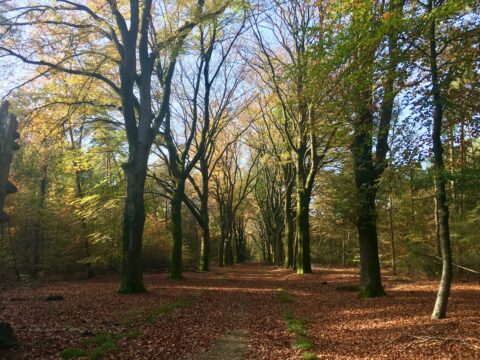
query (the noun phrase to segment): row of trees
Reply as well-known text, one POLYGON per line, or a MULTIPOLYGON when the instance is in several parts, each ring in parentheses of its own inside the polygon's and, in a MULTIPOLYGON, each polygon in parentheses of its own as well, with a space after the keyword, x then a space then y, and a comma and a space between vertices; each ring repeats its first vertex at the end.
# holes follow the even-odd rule
POLYGON ((449 219, 449 202, 461 214, 470 214, 475 222, 476 197, 469 194, 478 185, 476 136, 478 72, 479 8, 475 1, 424 0, 354 1, 201 1, 61 1, 25 5, 2 1, 0 50, 6 67, 21 80, 18 87, 7 89, 16 95, 15 109, 24 118, 22 136, 25 145, 14 163, 16 180, 24 189, 11 204, 18 210, 29 205, 3 234, 3 251, 14 262, 28 263, 28 270, 34 274, 60 253, 73 268, 83 266, 90 277, 100 262, 113 267, 120 258, 122 272, 121 293, 144 292, 143 269, 151 255, 171 252, 170 266, 172 278, 181 278, 184 260, 197 259, 201 270, 208 271, 213 245, 219 266, 245 261, 251 252, 265 261, 296 270, 300 274, 312 272, 312 253, 317 260, 329 252, 329 264, 334 262, 333 248, 340 242, 342 265, 355 261, 358 251, 348 243, 358 238, 362 296, 383 296, 379 251, 384 254, 385 242, 378 234, 389 234, 388 249, 394 271, 399 254, 415 253, 413 246, 395 250, 399 240, 433 233, 443 263, 442 280, 433 318, 445 317, 452 271, 449 219), (399 229, 401 210, 415 218, 414 227, 399 229), (444 146, 451 152, 445 167, 444 146))

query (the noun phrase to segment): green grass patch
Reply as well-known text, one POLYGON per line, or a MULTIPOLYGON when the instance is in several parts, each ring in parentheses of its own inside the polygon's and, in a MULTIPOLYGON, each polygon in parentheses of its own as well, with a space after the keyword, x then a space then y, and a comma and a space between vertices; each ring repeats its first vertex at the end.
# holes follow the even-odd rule
MULTIPOLYGON (((287 326, 287 330, 291 333, 295 335, 295 348, 305 351, 311 350, 314 346, 312 342, 308 336, 308 332, 306 328, 307 320, 305 319, 294 317, 291 313, 287 312, 284 315, 284 320, 287 326)), ((317 359, 316 355, 308 352, 304 353, 304 359, 317 359)))
POLYGON ((122 334, 122 338, 135 339, 140 337, 141 336, 141 332, 139 330, 133 329, 135 330, 130 330, 130 331, 124 334, 122 334))
POLYGON ((118 346, 111 340, 108 340, 93 349, 90 354, 90 359, 94 360, 98 360, 101 359, 107 355, 107 354, 115 352, 118 350, 118 346))
POLYGON ((138 310, 130 310, 118 320, 118 324, 128 327, 131 327, 134 323, 136 319, 140 316, 140 314, 138 310))
MULTIPOLYGON (((61 352, 62 359, 73 359, 81 357, 87 357, 92 360, 99 360, 110 354, 119 351, 118 342, 123 339, 135 339, 141 336, 141 332, 136 329, 131 329, 130 331, 121 333, 115 333, 102 332, 84 341, 84 345, 90 349, 72 348, 66 349, 61 352)), ((141 312, 137 311, 131 311, 118 321, 123 325, 128 326, 132 326, 136 320, 142 320, 146 323, 151 324, 158 320, 163 315, 169 313, 178 309, 187 307, 189 303, 185 300, 180 300, 173 303, 159 305, 142 316, 141 312)))
POLYGON ((99 346, 106 342, 111 341, 113 335, 105 332, 104 332, 96 334, 94 337, 85 340, 85 344, 89 345, 90 344, 99 346))
POLYGON ((310 350, 313 348, 313 344, 312 343, 308 337, 303 335, 297 335, 296 338, 295 343, 295 347, 297 348, 305 351, 310 350))
POLYGON ((144 316, 144 321, 149 324, 152 324, 158 320, 158 318, 165 314, 166 314, 178 309, 187 307, 188 306, 188 302, 184 300, 180 300, 173 303, 167 304, 163 304, 158 306, 149 312, 144 316))
POLYGON ((96 334, 95 336, 84 341, 85 346, 90 347, 90 351, 79 348, 71 348, 63 350, 61 354, 62 359, 73 359, 83 357, 87 357, 92 360, 96 360, 104 358, 106 356, 119 350, 117 342, 123 339, 134 339, 140 337, 142 333, 138 330, 134 329, 124 333, 115 334, 104 332, 96 334))
POLYGON ((66 348, 68 349, 64 349, 61 353, 61 358, 65 360, 71 359, 75 359, 88 356, 87 355, 87 351, 83 349, 79 348, 66 348))
POLYGON ((290 332, 296 335, 298 335, 305 336, 306 334, 306 327, 305 329, 306 319, 296 318, 292 315, 290 313, 286 313, 284 316, 284 320, 286 321, 287 329, 290 332))
POLYGON ((306 360, 318 360, 318 358, 316 354, 308 352, 306 352, 305 354, 304 352, 303 359, 306 360))
POLYGON ((275 296, 276 300, 282 303, 293 303, 294 301, 294 299, 292 295, 287 292, 283 289, 279 288, 278 290, 277 288, 277 292, 275 296))

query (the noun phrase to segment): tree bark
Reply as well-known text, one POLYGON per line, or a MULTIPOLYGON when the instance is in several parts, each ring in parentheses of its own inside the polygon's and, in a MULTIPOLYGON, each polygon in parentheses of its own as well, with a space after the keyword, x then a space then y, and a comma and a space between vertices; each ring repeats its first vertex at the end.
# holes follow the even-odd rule
POLYGON ((309 214, 310 193, 309 195, 303 187, 297 187, 297 201, 296 224, 296 234, 298 243, 297 266, 297 274, 312 273, 310 251, 310 237, 309 214))
POLYGON ((225 244, 225 238, 226 234, 222 231, 221 236, 219 240, 218 247, 218 266, 220 267, 224 267, 224 262, 225 244))
POLYGON ((209 215, 208 203, 209 199, 209 186, 208 165, 205 159, 202 158, 200 161, 200 165, 202 174, 202 185, 201 208, 200 210, 203 223, 202 226, 202 232, 203 230, 202 239, 201 250, 200 269, 202 271, 209 271, 210 251, 210 238, 209 215))
POLYGON ((361 296, 367 298, 381 296, 385 295, 381 280, 380 265, 378 253, 377 217, 375 203, 376 193, 377 191, 375 169, 372 162, 371 145, 371 135, 369 135, 369 130, 371 114, 368 112, 362 116, 362 121, 354 124, 354 141, 352 147, 355 183, 358 204, 357 213, 357 225, 360 247, 360 268, 361 272, 360 291, 361 296))
POLYGON ((141 293, 146 291, 143 281, 142 248, 143 233, 145 220, 144 191, 146 175, 148 153, 144 152, 143 156, 137 155, 136 161, 128 162, 123 165, 123 169, 126 177, 127 193, 125 204, 123 224, 123 256, 121 286, 119 292, 124 294, 141 293))
POLYGON ((389 215, 390 235, 391 247, 392 267, 392 271, 393 275, 396 275, 397 271, 396 266, 396 255, 395 242, 394 235, 393 214, 393 200, 391 194, 389 197, 389 215))
POLYGON ((285 195, 285 229, 286 247, 287 249, 286 254, 286 258, 285 267, 289 269, 293 269, 294 261, 294 244, 295 240, 294 223, 294 218, 292 208, 292 198, 294 186, 294 181, 289 181, 286 186, 285 195))
MULTIPOLYGON (((452 259, 449 226, 449 211, 447 203, 445 169, 443 155, 444 151, 441 138, 443 117, 443 109, 437 60, 436 29, 436 24, 434 19, 430 26, 430 67, 432 83, 433 107, 433 125, 432 136, 434 160, 434 175, 436 183, 435 195, 437 200, 438 208, 438 216, 440 247, 442 256, 442 274, 434 309, 432 315, 432 319, 440 319, 445 318, 452 280, 452 259)), ((433 1, 429 1, 429 7, 430 13, 433 9, 433 1)))
POLYGON ((182 270, 182 248, 183 242, 182 219, 182 205, 185 187, 185 181, 181 178, 177 183, 174 192, 172 193, 171 206, 171 229, 173 245, 172 254, 171 272, 170 275, 172 279, 183 279, 182 270))

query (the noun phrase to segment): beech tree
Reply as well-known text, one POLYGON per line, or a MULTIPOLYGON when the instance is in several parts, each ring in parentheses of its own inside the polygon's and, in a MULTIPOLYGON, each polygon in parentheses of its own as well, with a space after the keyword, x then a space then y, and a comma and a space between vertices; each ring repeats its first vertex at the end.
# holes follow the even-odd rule
POLYGON ((322 16, 322 7, 318 8, 313 1, 284 3, 279 1, 272 1, 269 9, 253 17, 254 35, 258 52, 249 62, 263 83, 270 88, 277 98, 282 114, 282 131, 287 142, 295 170, 296 205, 295 232, 297 247, 297 273, 311 273, 310 238, 310 225, 309 220, 310 204, 315 178, 319 170, 328 160, 327 156, 331 147, 336 128, 321 110, 321 97, 312 90, 317 88, 310 86, 314 80, 309 71, 313 63, 309 52, 322 38, 322 29, 316 29, 322 16))
POLYGON ((392 0, 388 2, 367 1, 359 6, 352 5, 345 15, 351 20, 344 33, 348 50, 342 49, 341 53, 347 54, 349 63, 344 76, 347 82, 346 87, 350 93, 346 95, 351 104, 350 122, 353 132, 351 147, 357 200, 357 227, 359 236, 361 277, 361 292, 363 297, 372 297, 384 295, 381 279, 378 245, 378 238, 376 221, 377 215, 375 203, 381 177, 387 165, 388 141, 391 126, 395 100, 398 90, 397 82, 399 74, 397 68, 400 61, 398 38, 403 25, 403 1, 392 0))
POLYGON ((120 293, 144 292, 142 264, 142 237, 145 220, 144 189, 151 146, 163 123, 168 120, 172 82, 177 60, 187 37, 196 25, 223 12, 227 4, 209 4, 205 10, 205 0, 200 0, 189 7, 187 19, 182 18, 183 12, 173 3, 154 4, 151 0, 140 1, 132 0, 128 4, 119 4, 116 0, 87 4, 66 0, 59 0, 54 6, 48 3, 26 6, 11 6, 2 24, 2 29, 24 28, 23 36, 19 40, 12 38, 1 43, 0 49, 4 54, 20 59, 26 64, 38 66, 40 74, 62 72, 72 75, 94 78, 110 88, 118 98, 124 123, 129 150, 129 159, 123 166, 127 183, 123 229, 123 265, 120 293), (28 34, 39 34, 49 28, 48 36, 56 35, 58 41, 53 43, 39 37, 37 45, 39 49, 35 56, 16 50, 23 48, 18 41, 31 41, 28 34), (159 30, 154 26, 155 17, 167 12, 178 14, 174 21, 159 30), (156 110, 153 105, 153 95, 155 90, 161 90, 161 102, 156 110), (85 42, 85 34, 95 41, 85 42), (58 32, 61 28, 65 29, 64 33, 58 32))

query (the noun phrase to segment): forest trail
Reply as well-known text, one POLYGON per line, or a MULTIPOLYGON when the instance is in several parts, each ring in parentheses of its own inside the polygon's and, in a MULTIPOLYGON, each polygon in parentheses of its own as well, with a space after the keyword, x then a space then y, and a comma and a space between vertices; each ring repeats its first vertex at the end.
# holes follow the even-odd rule
POLYGON ((436 281, 418 281, 384 276, 388 297, 365 300, 359 299, 354 291, 358 278, 356 269, 316 269, 314 274, 299 276, 287 270, 256 264, 247 264, 215 269, 209 273, 185 272, 185 280, 175 281, 167 278, 166 274, 148 274, 145 278, 149 293, 129 296, 116 294, 117 279, 102 277, 92 280, 81 280, 65 282, 50 282, 27 289, 11 289, 1 293, 1 319, 12 323, 21 344, 21 348, 0 354, 2 359, 59 359, 62 351, 77 351, 93 358, 92 354, 99 353, 106 359, 183 359, 187 360, 246 359, 301 359, 308 354, 327 359, 378 358, 436 359, 449 358, 480 359, 480 310, 478 306, 480 287, 478 281, 454 284, 448 320, 430 321, 431 308, 435 298, 436 281), (50 294, 61 294, 66 300, 49 302, 43 299, 50 294), (303 336, 310 342, 306 347, 303 336), (298 326, 304 327, 298 333, 298 326))

